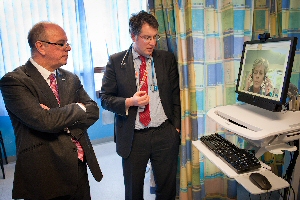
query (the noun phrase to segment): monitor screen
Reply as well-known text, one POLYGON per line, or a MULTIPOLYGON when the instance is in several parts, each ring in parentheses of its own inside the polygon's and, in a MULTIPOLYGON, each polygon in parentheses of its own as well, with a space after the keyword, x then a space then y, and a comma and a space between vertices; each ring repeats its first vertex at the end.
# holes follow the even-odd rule
POLYGON ((281 111, 283 106, 286 102, 287 95, 296 48, 297 38, 295 37, 290 37, 288 38, 281 38, 262 40, 257 40, 244 42, 243 50, 240 65, 236 89, 238 96, 238 100, 250 104, 272 111, 281 111))

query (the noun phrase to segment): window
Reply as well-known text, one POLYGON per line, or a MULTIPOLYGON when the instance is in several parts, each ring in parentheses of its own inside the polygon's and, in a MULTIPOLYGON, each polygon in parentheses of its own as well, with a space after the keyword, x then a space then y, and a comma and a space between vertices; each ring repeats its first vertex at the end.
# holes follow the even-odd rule
POLYGON ((87 26, 88 32, 88 36, 91 42, 92 59, 93 65, 95 69, 95 89, 96 91, 100 90, 102 81, 103 72, 105 69, 106 64, 110 55, 128 49, 132 41, 129 34, 129 29, 128 22, 131 15, 133 13, 139 12, 141 10, 147 10, 147 0, 132 0, 128 1, 120 0, 116 1, 98 0, 90 0, 84 2, 86 17, 87 26))

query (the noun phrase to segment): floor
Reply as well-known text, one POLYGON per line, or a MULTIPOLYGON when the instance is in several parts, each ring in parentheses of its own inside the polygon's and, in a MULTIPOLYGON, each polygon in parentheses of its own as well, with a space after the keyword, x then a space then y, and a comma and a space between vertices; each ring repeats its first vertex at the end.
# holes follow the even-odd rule
MULTIPOLYGON (((115 146, 115 142, 110 141, 98 144, 94 144, 94 149, 100 165, 104 176, 101 182, 96 182, 89 171, 89 176, 91 191, 92 200, 120 200, 124 199, 124 188, 122 170, 121 157, 117 155, 115 146)), ((0 172, 0 200, 12 200, 11 195, 13 180, 14 169, 15 165, 13 161, 8 164, 4 165, 6 177, 6 179, 3 179, 1 169, 0 172)), ((238 183, 238 200, 244 199, 261 200, 261 199, 278 200, 280 199, 278 192, 274 192, 269 196, 252 195, 250 197, 248 192, 241 186, 238 183)), ((155 200, 155 195, 150 193, 150 172, 145 174, 144 191, 144 200, 155 200)), ((294 200, 298 198, 289 198, 289 200, 294 200)))
MULTIPOLYGON (((89 171, 89 176, 91 191, 91 195, 93 200, 98 200, 102 199, 109 200, 120 200, 124 199, 124 188, 122 170, 121 157, 117 155, 114 141, 105 143, 99 144, 94 145, 94 150, 98 159, 102 171, 104 176, 101 182, 96 182, 89 171)), ((4 164, 6 179, 3 179, 1 169, 0 172, 0 200, 12 200, 11 195, 13 180, 14 169, 15 163, 10 163, 5 165, 4 164)), ((150 193, 150 172, 145 174, 144 197, 145 200, 155 200, 155 195, 150 193)))

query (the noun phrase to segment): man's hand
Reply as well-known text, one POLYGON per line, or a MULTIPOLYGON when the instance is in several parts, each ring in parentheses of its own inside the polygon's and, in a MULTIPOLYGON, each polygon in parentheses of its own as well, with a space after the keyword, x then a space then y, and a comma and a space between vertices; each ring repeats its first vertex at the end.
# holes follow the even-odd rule
POLYGON ((126 107, 129 108, 131 106, 144 106, 148 104, 149 104, 150 98, 148 94, 144 91, 140 91, 136 92, 132 97, 126 99, 126 107))
POLYGON ((43 104, 40 104, 41 107, 46 110, 50 110, 50 108, 43 104))
POLYGON ((78 105, 86 112, 86 106, 82 103, 75 103, 78 105))

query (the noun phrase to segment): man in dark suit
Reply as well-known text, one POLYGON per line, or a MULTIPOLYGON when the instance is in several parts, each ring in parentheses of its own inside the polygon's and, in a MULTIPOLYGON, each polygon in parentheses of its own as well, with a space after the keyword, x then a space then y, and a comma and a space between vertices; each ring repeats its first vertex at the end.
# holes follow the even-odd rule
POLYGON ((88 95, 84 89, 78 77, 72 73, 59 68, 67 63, 68 53, 71 49, 65 32, 59 25, 48 22, 40 22, 33 26, 28 35, 28 42, 31 49, 31 57, 28 62, 3 76, 0 82, 0 86, 6 108, 13 126, 16 138, 16 162, 12 195, 12 199, 24 199, 37 200, 54 199, 65 200, 70 199, 82 200, 91 199, 87 170, 87 164, 96 181, 102 180, 102 174, 87 132, 88 128, 99 119, 99 109, 97 105, 88 95))
POLYGON ((104 75, 100 94, 102 107, 115 113, 115 125, 114 129, 117 152, 122 158, 126 200, 139 200, 143 199, 143 188, 146 166, 150 158, 156 185, 156 200, 174 200, 176 195, 176 176, 180 139, 180 127, 181 123, 179 77, 177 63, 173 54, 169 52, 160 50, 154 50, 156 43, 159 38, 158 31, 158 23, 154 16, 144 11, 140 12, 132 15, 129 22, 129 29, 133 43, 129 50, 118 53, 111 56, 107 65, 104 75), (141 69, 146 66, 146 73, 141 69))

